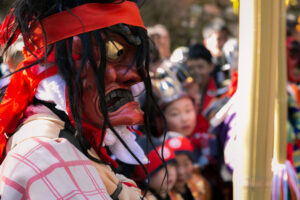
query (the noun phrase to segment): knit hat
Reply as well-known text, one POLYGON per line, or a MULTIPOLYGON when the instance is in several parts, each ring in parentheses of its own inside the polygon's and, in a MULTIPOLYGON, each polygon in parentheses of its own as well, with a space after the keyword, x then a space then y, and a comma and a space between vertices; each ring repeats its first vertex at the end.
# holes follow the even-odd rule
MULTIPOLYGON (((152 176, 165 166, 163 164, 163 160, 164 158, 165 164, 173 163, 176 162, 175 158, 175 154, 171 148, 165 145, 164 144, 163 146, 161 141, 155 138, 152 138, 153 143, 154 147, 151 145, 149 139, 145 137, 141 137, 137 139, 138 144, 141 146, 145 153, 149 161, 149 163, 145 166, 147 170, 149 175, 152 176)), ((146 179, 146 175, 143 169, 140 165, 139 165, 135 167, 134 173, 132 177, 134 179, 137 181, 143 181, 146 179)))
POLYGON ((182 154, 186 154, 191 160, 192 162, 194 161, 194 157, 193 153, 194 149, 190 141, 185 137, 179 136, 181 137, 175 137, 171 138, 166 141, 166 146, 173 150, 176 155, 182 154))

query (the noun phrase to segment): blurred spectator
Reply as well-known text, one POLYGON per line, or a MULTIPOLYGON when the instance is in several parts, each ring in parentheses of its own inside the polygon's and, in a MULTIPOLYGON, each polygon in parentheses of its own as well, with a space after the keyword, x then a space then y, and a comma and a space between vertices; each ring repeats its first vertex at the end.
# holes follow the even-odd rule
MULTIPOLYGON (((198 93, 200 96, 200 102, 198 106, 199 110, 198 109, 198 113, 202 113, 207 107, 214 97, 214 93, 217 89, 216 84, 214 80, 211 75, 211 74, 214 69, 214 65, 212 62, 212 56, 208 49, 203 45, 201 44, 196 44, 190 47, 188 56, 187 65, 195 81, 198 85, 199 89, 198 93)), ((190 95, 194 95, 196 94, 192 94, 190 95)))
POLYGON ((287 19, 287 38, 286 42, 287 48, 287 60, 288 74, 288 78, 289 82, 293 83, 298 84, 300 83, 300 36, 300 16, 297 21, 296 17, 295 19, 294 19, 290 17, 290 18, 287 19))
POLYGON ((227 63, 225 58, 224 57, 223 52, 223 48, 225 44, 230 37, 230 32, 223 19, 218 18, 214 18, 203 30, 203 36, 204 40, 203 41, 206 48, 211 52, 212 56, 212 62, 214 63, 215 67, 212 73, 213 78, 214 77, 216 84, 218 88, 222 87, 222 84, 225 78, 221 67, 227 63))
POLYGON ((185 63, 187 61, 188 55, 188 51, 189 51, 188 47, 183 46, 176 48, 172 53, 170 59, 171 62, 176 63, 176 62, 185 63))
MULTIPOLYGON (((184 65, 182 63, 179 68, 178 63, 170 66, 166 65, 162 66, 156 71, 161 73, 157 75, 157 79, 152 80, 154 88, 154 91, 158 98, 158 103, 165 116, 167 124, 168 131, 172 132, 176 132, 181 135, 188 137, 191 141, 195 149, 194 153, 195 155, 195 161, 199 166, 203 167, 214 161, 214 158, 212 157, 210 148, 213 143, 214 137, 207 133, 208 128, 208 124, 206 120, 200 115, 197 116, 196 108, 192 97, 185 92, 184 86, 187 80, 188 80, 192 77, 185 76, 187 77, 184 79, 179 79, 177 75, 182 70, 184 65)), ((159 126, 159 123, 156 124, 159 126)))
POLYGON ((207 25, 203 30, 203 35, 204 41, 203 39, 204 44, 206 47, 211 53, 214 58, 217 58, 221 56, 222 49, 225 43, 229 38, 230 36, 230 32, 225 23, 222 19, 218 18, 216 18, 212 20, 212 22, 207 25))
POLYGON ((192 133, 196 126, 196 111, 193 102, 191 98, 187 96, 182 96, 170 103, 164 107, 164 112, 167 122, 167 126, 170 131, 174 131, 177 132, 182 135, 187 137, 191 136, 192 133))
POLYGON ((192 82, 186 86, 186 88, 187 94, 193 98, 195 106, 197 113, 199 110, 199 108, 201 100, 201 96, 199 92, 199 85, 194 81, 192 82))
POLYGON ((300 109, 299 111, 300 103, 300 90, 299 86, 300 80, 300 17, 296 18, 296 17, 292 15, 288 15, 287 20, 287 42, 286 40, 287 49, 288 87, 287 85, 288 95, 288 137, 287 154, 287 158, 291 163, 295 169, 298 177, 298 182, 300 185, 300 136, 300 125, 299 127, 300 119, 300 109))
POLYGON ((221 70, 222 70, 224 76, 224 80, 222 84, 223 87, 227 86, 230 84, 230 80, 232 77, 232 72, 236 70, 237 69, 238 61, 237 57, 238 55, 238 43, 237 39, 233 38, 229 38, 224 45, 222 50, 222 54, 225 60, 225 62, 223 65, 221 70))
POLYGON ((152 39, 159 51, 159 52, 161 59, 165 59, 170 57, 170 38, 169 33, 165 26, 160 24, 158 24, 151 27, 148 27, 148 34, 151 39, 152 39))
POLYGON ((227 64, 223 66, 223 68, 227 67, 225 82, 226 80, 226 87, 218 89, 216 93, 215 94, 215 98, 203 112, 204 117, 209 121, 211 126, 211 130, 213 130, 214 126, 214 124, 211 120, 215 115, 227 102, 230 98, 235 92, 237 88, 238 74, 238 47, 237 40, 232 38, 228 40, 225 44, 223 48, 223 50, 227 63, 227 64))
POLYGON ((193 163, 194 159, 193 152, 194 150, 192 145, 189 140, 185 137, 175 137, 171 138, 166 141, 166 145, 174 151, 176 156, 177 166, 177 179, 173 189, 173 192, 181 195, 184 200, 211 200, 211 194, 209 182, 201 175, 198 168, 194 168, 193 163))
POLYGON ((295 15, 289 14, 287 16, 287 27, 286 25, 287 31, 287 38, 292 37, 294 41, 295 40, 299 42, 300 42, 300 16, 298 16, 298 19, 295 15))
MULTIPOLYGON (((137 141, 147 155, 148 159, 149 159, 149 163, 146 167, 150 177, 149 183, 149 190, 146 196, 147 200, 159 200, 163 199, 176 200, 177 198, 171 195, 170 191, 173 187, 176 181, 176 164, 175 155, 172 149, 166 146, 162 146, 162 143, 158 139, 152 138, 154 146, 153 148, 146 137, 141 137, 137 139, 137 141), (163 163, 162 158, 164 159, 165 163, 163 163)), ((144 187, 146 185, 147 177, 141 166, 137 165, 134 170, 132 176, 142 189, 147 189, 144 187)))

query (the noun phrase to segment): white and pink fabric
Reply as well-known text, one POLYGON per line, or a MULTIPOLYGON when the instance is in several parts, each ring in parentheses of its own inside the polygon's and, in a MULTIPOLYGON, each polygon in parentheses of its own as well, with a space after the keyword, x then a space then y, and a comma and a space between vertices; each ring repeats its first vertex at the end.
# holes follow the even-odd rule
POLYGON ((21 199, 80 199, 111 199, 106 190, 97 171, 89 160, 71 144, 66 140, 61 138, 53 139, 39 137, 35 137, 24 141, 8 153, 7 157, 1 167, 0 175, 1 179, 0 184, 0 193, 3 194, 2 199, 16 200, 21 199))
POLYGON ((64 126, 64 122, 60 120, 45 107, 41 106, 39 107, 29 107, 26 113, 31 114, 23 123, 23 125, 9 140, 6 151, 8 152, 5 160, 0 167, 0 192, 2 200, 33 199, 31 200, 52 199, 77 199, 111 199, 107 192, 105 187, 98 172, 90 160, 65 139, 58 137, 59 130, 64 126))

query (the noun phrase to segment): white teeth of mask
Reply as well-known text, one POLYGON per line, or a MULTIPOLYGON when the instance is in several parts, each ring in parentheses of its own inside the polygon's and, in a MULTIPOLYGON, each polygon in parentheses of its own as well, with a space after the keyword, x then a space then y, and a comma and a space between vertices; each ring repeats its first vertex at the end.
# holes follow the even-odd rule
MULTIPOLYGON (((110 129, 106 129, 106 135, 104 141, 104 145, 107 145, 114 156, 121 161, 128 164, 139 164, 133 157, 129 152, 110 129)), ((128 130, 127 126, 123 125, 124 126, 120 126, 114 127, 114 128, 117 133, 124 141, 130 149, 135 155, 143 164, 147 164, 149 162, 144 152, 137 142, 135 141, 136 137, 130 130, 128 130)))

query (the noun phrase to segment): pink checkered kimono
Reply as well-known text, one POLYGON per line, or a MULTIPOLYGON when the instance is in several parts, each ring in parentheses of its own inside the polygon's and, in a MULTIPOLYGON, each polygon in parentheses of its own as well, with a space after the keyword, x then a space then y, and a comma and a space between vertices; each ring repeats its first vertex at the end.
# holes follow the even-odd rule
POLYGON ((90 160, 65 139, 58 137, 59 130, 64 127, 64 122, 60 121, 57 117, 50 113, 46 114, 40 114, 34 115, 25 121, 21 127, 9 140, 7 151, 7 155, 4 161, 0 167, 0 192, 2 200, 7 200, 30 199, 34 200, 51 199, 111 199, 107 192, 99 174, 90 160))

